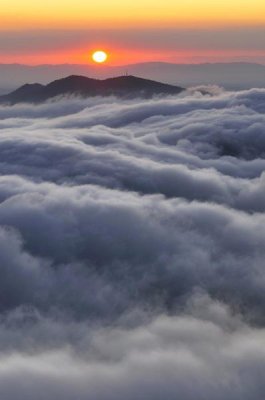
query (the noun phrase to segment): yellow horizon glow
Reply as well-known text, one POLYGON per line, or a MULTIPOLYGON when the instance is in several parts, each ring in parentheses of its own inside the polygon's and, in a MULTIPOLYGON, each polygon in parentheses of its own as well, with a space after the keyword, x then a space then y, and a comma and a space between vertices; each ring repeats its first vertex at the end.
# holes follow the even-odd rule
MULTIPOLYGON (((108 61, 108 65, 117 66, 132 64, 139 62, 162 61, 167 61, 181 64, 182 63, 199 63, 202 61, 196 61, 197 56, 203 58, 205 62, 212 62, 213 59, 218 61, 223 60, 229 60, 229 58, 235 56, 237 57, 246 56, 245 52, 241 50, 229 50, 202 50, 194 49, 178 51, 179 50, 165 52, 161 49, 158 49, 156 53, 151 52, 123 49, 116 49, 108 49, 110 58, 108 61), (195 56, 195 62, 193 59, 195 56)), ((67 60, 74 64, 95 65, 91 59, 91 52, 84 48, 82 51, 67 50, 60 52, 47 52, 30 54, 6 55, 0 56, 0 63, 19 63, 28 65, 51 64, 64 64, 67 60)), ((264 56, 264 51, 256 51, 249 52, 252 57, 264 56)))
POLYGON ((204 26, 221 25, 225 26, 230 24, 243 25, 257 25, 265 23, 265 0, 187 0, 183 1, 171 0, 135 0, 129 3, 122 0, 102 0, 94 4, 85 0, 47 0, 41 3, 34 0, 13 0, 11 4, 9 0, 1 0, 1 30, 8 29, 27 29, 55 27, 59 29, 64 28, 86 28, 101 27, 105 28, 122 27, 134 27, 143 26, 147 27, 178 26, 184 27, 194 25, 204 26))

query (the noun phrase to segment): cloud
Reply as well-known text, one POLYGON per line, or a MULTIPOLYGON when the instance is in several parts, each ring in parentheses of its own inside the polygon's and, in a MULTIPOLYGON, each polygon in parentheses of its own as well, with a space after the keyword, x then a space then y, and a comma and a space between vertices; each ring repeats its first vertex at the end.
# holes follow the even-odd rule
POLYGON ((264 388, 264 329, 265 283, 264 260, 265 253, 264 178, 264 116, 265 90, 257 89, 234 93, 215 90, 203 97, 197 90, 175 97, 138 100, 62 98, 40 105, 1 106, 0 143, 0 327, 0 397, 8 400, 36 398, 38 392, 44 393, 44 399, 67 398, 94 399, 173 398, 260 399, 264 388))
POLYGON ((259 399, 264 389, 263 373, 265 360, 264 347, 264 329, 249 328, 239 317, 232 316, 226 308, 220 304, 211 302, 205 295, 198 295, 193 298, 186 315, 174 316, 162 316, 149 320, 143 325, 129 329, 121 328, 112 328, 97 330, 85 329, 77 324, 73 333, 78 345, 65 345, 65 335, 74 328, 66 324, 62 327, 51 321, 39 321, 41 328, 54 337, 60 336, 60 342, 56 347, 49 350, 37 349, 33 352, 2 354, 0 360, 0 393, 2 398, 21 398, 34 399, 40 392, 44 394, 44 398, 54 399, 60 397, 67 399, 75 397, 82 399, 132 399, 136 397, 148 399, 174 398, 176 394, 186 399, 200 399, 213 397, 217 399, 259 399), (81 337, 81 344, 78 338, 78 333, 81 337))

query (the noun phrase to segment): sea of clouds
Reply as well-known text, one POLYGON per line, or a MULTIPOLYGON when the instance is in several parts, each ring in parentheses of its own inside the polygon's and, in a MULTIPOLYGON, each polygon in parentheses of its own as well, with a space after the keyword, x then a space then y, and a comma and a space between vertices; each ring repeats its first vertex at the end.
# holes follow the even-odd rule
POLYGON ((212 94, 202 95, 196 88, 179 96, 146 100, 120 100, 113 97, 82 99, 72 97, 58 99, 40 105, 24 104, 0 107, 0 400, 163 400, 262 400, 265 388, 265 88, 239 92, 223 92, 214 87, 207 90, 212 94))

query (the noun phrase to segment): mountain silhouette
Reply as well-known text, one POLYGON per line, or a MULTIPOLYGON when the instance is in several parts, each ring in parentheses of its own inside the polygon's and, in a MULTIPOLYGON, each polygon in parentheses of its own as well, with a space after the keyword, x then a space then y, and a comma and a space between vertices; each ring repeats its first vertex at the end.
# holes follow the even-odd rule
POLYGON ((14 91, 6 95, 0 97, 0 102, 13 104, 21 102, 41 102, 57 96, 70 95, 78 95, 83 97, 98 96, 108 96, 113 95, 126 98, 141 97, 146 97, 148 98, 157 95, 173 95, 182 92, 184 89, 180 87, 162 83, 155 81, 132 76, 123 76, 101 80, 88 78, 83 76, 72 75, 55 81, 54 81, 46 85, 37 84, 26 84, 14 91))
POLYGON ((265 65, 239 62, 235 63, 215 63, 193 64, 176 64, 161 62, 147 62, 120 66, 101 65, 100 68, 96 65, 73 64, 41 65, 37 65, 33 66, 20 64, 0 64, 0 95, 4 95, 14 90, 19 87, 24 83, 33 83, 38 82, 41 84, 46 85, 50 82, 65 76, 75 75, 89 77, 95 79, 105 79, 123 75, 124 71, 129 70, 131 75, 172 85, 184 87, 189 87, 207 85, 217 85, 223 87, 228 90, 241 90, 253 88, 264 88, 265 76, 265 65))

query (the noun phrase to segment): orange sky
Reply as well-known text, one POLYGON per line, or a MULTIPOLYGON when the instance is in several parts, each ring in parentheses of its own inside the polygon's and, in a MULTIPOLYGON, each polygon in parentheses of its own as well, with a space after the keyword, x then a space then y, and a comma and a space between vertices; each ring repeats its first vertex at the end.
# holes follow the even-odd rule
MULTIPOLYGON (((155 51, 144 52, 122 49, 116 49, 106 48, 109 53, 107 63, 107 65, 122 65, 131 64, 139 62, 148 62, 155 61, 181 63, 198 63, 212 61, 210 62, 243 61, 247 61, 251 58, 265 62, 265 51, 254 51, 250 52, 240 51, 215 50, 201 51, 195 50, 165 52, 161 51, 153 52, 155 51)), ((31 54, 16 54, 12 56, 8 55, 0 55, 1 63, 16 63, 32 65, 45 64, 95 64, 92 60, 92 51, 89 49, 74 50, 70 49, 62 52, 47 52, 49 51, 31 54)), ((96 47, 95 50, 100 49, 105 47, 96 47)), ((102 66, 98 65, 98 69, 102 66)))
POLYGON ((102 0, 98 1, 78 0, 46 0, 41 2, 33 0, 1 0, 0 53, 0 62, 5 63, 17 62, 31 64, 54 63, 91 63, 90 52, 95 49, 102 49, 109 52, 108 64, 113 65, 145 61, 195 62, 216 60, 245 59, 265 60, 264 32, 265 24, 265 0, 259 0, 150 0, 102 0), (174 42, 170 37, 170 33, 161 39, 163 29, 175 30, 174 42), (109 31, 118 29, 120 32, 109 35, 109 31), (251 41, 245 33, 250 33, 251 41), (75 32, 84 31, 83 35, 75 32), (86 30, 90 30, 85 38, 86 30), (239 35, 238 28, 243 34, 239 35), (200 31, 205 32, 200 36, 200 31), (231 35, 227 35, 228 29, 231 35))
POLYGON ((264 0, 158 0, 136 0, 132 1, 120 0, 102 0, 98 1, 76 0, 47 0, 43 1, 29 0, 1 0, 1 29, 20 28, 61 27, 86 27, 99 26, 103 27, 126 26, 162 26, 177 25, 187 26, 195 24, 210 26, 218 24, 224 25, 228 23, 239 24, 259 24, 265 22, 265 4, 264 0))

